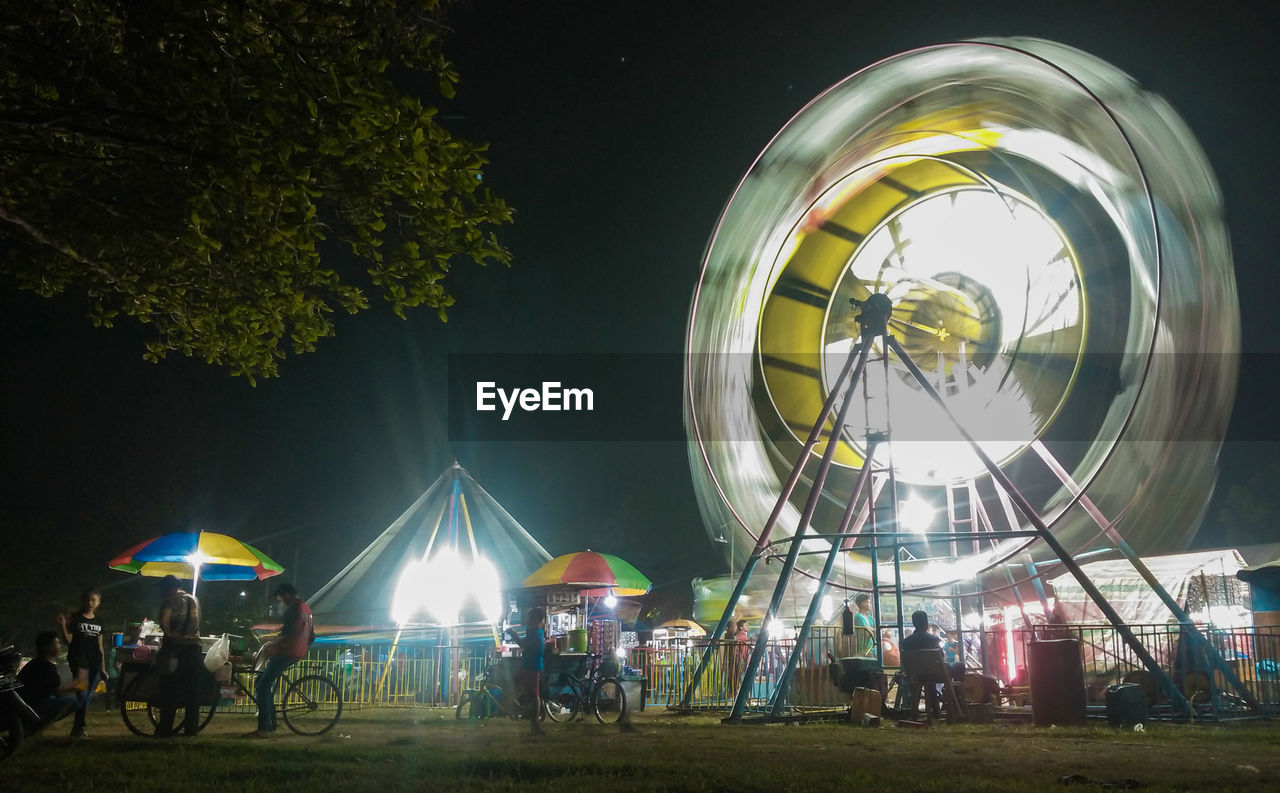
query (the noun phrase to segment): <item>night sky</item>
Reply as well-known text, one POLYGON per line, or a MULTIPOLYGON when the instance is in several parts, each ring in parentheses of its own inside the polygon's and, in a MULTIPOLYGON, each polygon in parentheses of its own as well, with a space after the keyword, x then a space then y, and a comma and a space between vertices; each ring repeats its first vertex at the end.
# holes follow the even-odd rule
MULTIPOLYGON (((451 282, 458 300, 447 325, 425 310, 399 321, 383 306, 338 322, 338 336, 321 342, 319 352, 286 360, 277 379, 250 384, 195 361, 174 357, 157 366, 143 362, 140 330, 92 330, 74 296, 44 301, 0 283, 3 402, 0 502, 6 535, 40 533, 76 549, 68 559, 100 559, 96 568, 71 563, 49 586, 63 592, 122 579, 104 566, 110 555, 154 533, 200 527, 255 540, 285 564, 306 594, 318 588, 391 522, 455 456, 553 555, 590 547, 626 557, 659 584, 687 593, 690 576, 722 574, 726 566, 700 524, 679 423, 679 393, 662 371, 655 374, 654 410, 673 424, 654 441, 470 442, 449 436, 446 363, 449 353, 591 353, 617 356, 618 366, 632 366, 640 353, 678 354, 706 240, 733 187, 774 133, 814 95, 859 68, 909 48, 978 36, 1023 35, 1056 39, 1110 61, 1174 105, 1204 146, 1224 192, 1239 285, 1246 360, 1223 464, 1222 483, 1240 482, 1277 456, 1270 406, 1276 353, 1273 262, 1277 248, 1277 58, 1272 34, 1280 25, 1272 4, 1062 4, 1012 12, 968 3, 470 3, 457 10, 448 51, 462 75, 458 98, 441 112, 456 135, 492 143, 485 182, 517 208, 517 221, 501 233, 516 258, 512 267, 459 267, 451 282)), ((28 562, 12 555, 0 562, 0 576, 28 562)), ((1199 544, 1212 545, 1212 512, 1199 544)), ((1280 541, 1280 527, 1258 541, 1280 541)))

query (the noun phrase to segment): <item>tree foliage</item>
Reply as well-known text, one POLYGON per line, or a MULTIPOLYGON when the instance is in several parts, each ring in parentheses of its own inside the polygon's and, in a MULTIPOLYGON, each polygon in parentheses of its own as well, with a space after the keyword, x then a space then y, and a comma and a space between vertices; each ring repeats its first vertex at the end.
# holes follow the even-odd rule
POLYGON ((432 97, 452 98, 458 76, 443 52, 442 0, 146 0, 0 0, 0 269, 21 287, 46 296, 67 292, 86 296, 91 321, 106 327, 127 316, 151 328, 144 357, 155 361, 176 350, 250 377, 274 375, 287 352, 303 353, 334 332, 333 312, 357 313, 369 306, 368 292, 381 294, 397 314, 423 304, 444 314, 453 301, 444 279, 456 259, 505 263, 510 259, 491 229, 511 219, 511 210, 482 185, 485 146, 457 139, 441 125, 432 97))
POLYGON ((1237 546, 1273 542, 1280 538, 1277 528, 1280 523, 1280 462, 1272 462, 1256 471, 1244 484, 1233 484, 1228 490, 1217 516, 1218 545, 1237 546))

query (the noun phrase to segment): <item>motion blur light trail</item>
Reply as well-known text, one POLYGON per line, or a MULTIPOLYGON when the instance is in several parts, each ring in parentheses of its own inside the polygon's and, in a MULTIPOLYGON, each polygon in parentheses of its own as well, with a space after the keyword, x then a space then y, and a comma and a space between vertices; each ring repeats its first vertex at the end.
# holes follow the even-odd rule
MULTIPOLYGON (((1069 552, 1083 552, 1100 532, 1061 478, 1030 449, 1039 443, 1140 553, 1183 548, 1207 502, 1236 384, 1239 324, 1233 271, 1218 189, 1204 154, 1175 111, 1109 64, 1064 45, 1033 39, 992 39, 935 46, 895 56, 853 75, 813 100, 776 135, 741 181, 715 228, 692 305, 687 336, 686 418, 695 488, 711 535, 727 523, 741 533, 732 566, 742 568, 857 335, 848 300, 883 292, 895 305, 889 329, 945 396, 952 412, 1030 500, 1069 552)), ((1017 518, 971 450, 899 363, 868 365, 851 424, 835 432, 829 423, 814 455, 834 436, 836 468, 813 528, 832 532, 864 458, 867 432, 890 430, 872 466, 892 466, 917 499, 942 511, 935 523, 957 533, 974 531, 963 516, 986 516, 985 525, 1016 529, 1017 518)), ((1023 538, 982 541, 970 537, 917 542, 901 571, 906 590, 956 583, 974 592, 985 586, 982 574, 1025 548, 1046 559, 1043 545, 1023 538)), ((871 559, 855 549, 842 563, 841 583, 865 589, 871 579, 871 559)), ((807 490, 801 482, 772 534, 774 540, 793 535, 807 490)), ((800 568, 815 574, 821 555, 801 556, 800 568)), ((820 551, 827 541, 815 539, 805 549, 820 551)))

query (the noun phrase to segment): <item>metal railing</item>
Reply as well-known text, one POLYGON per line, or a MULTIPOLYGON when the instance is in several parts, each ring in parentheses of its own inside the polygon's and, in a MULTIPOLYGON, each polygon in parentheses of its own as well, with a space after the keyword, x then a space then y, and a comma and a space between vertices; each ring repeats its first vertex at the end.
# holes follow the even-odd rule
MULTIPOLYGON (((710 642, 706 637, 672 642, 666 646, 638 647, 630 649, 627 664, 641 670, 647 681, 649 703, 674 707, 680 705, 706 647, 714 643, 711 655, 689 704, 692 709, 725 710, 731 707, 739 689, 754 643, 730 641, 710 642)), ((788 691, 788 704, 794 709, 829 709, 847 705, 847 697, 831 683, 827 652, 839 657, 848 654, 851 641, 838 627, 815 626, 801 648, 801 654, 788 691)), ((779 638, 768 642, 752 685, 748 708, 758 711, 774 697, 783 670, 796 644, 794 639, 779 638)))
MULTIPOLYGON (((394 647, 388 643, 358 646, 313 648, 304 664, 333 678, 340 685, 345 706, 455 706, 462 690, 472 686, 495 656, 491 646, 394 647)), ((1080 641, 1088 704, 1104 706, 1108 687, 1136 678, 1148 686, 1144 666, 1111 625, 1039 625, 1007 634, 1002 629, 963 633, 967 671, 994 677, 1003 686, 1027 686, 1027 645, 1033 641, 1069 638, 1080 641)), ((1180 625, 1129 625, 1176 686, 1206 714, 1220 716, 1243 713, 1239 695, 1222 671, 1214 668, 1202 646, 1184 636, 1180 625)), ((1198 626, 1234 675, 1258 703, 1256 715, 1280 715, 1280 628, 1222 628, 1198 626)), ((848 697, 831 682, 828 653, 840 658, 851 654, 849 640, 836 626, 815 626, 803 647, 786 700, 792 710, 819 710, 846 707, 848 697)), ((625 663, 644 675, 648 705, 679 707, 709 639, 702 638, 631 648, 625 663)), ((753 643, 716 641, 689 707, 704 710, 729 710, 737 693, 753 643)), ((759 669, 751 683, 749 708, 760 711, 775 695, 781 675, 796 642, 792 638, 769 640, 759 669)), ((241 694, 220 709, 251 711, 254 705, 241 694)), ((1167 692, 1156 692, 1156 705, 1167 702, 1167 692)))
MULTIPOLYGON (((1039 625, 1007 633, 1001 630, 963 632, 965 672, 976 672, 995 679, 1002 687, 1028 687, 1027 645, 1033 641, 1069 638, 1080 642, 1088 705, 1105 706, 1107 688, 1130 679, 1153 688, 1153 678, 1111 625, 1039 625)), ((1180 624, 1128 625, 1168 676, 1204 716, 1244 715, 1246 709, 1238 692, 1221 669, 1216 670, 1202 644, 1185 637, 1180 624)), ((1258 709, 1247 709, 1250 715, 1280 715, 1280 628, 1221 628, 1198 624, 1198 629, 1258 704, 1258 709)), ((627 663, 645 674, 649 704, 679 707, 709 639, 701 638, 630 649, 627 663)), ((805 644, 787 698, 792 710, 826 709, 848 705, 847 697, 834 686, 829 676, 827 651, 838 657, 848 655, 848 639, 832 626, 815 626, 805 644)), ((728 710, 734 702, 753 643, 717 641, 688 707, 703 710, 728 710)), ((751 684, 749 709, 761 710, 773 697, 794 640, 780 639, 768 642, 761 666, 751 684)), ((1168 702, 1168 694, 1151 689, 1155 705, 1168 702)))
MULTIPOLYGON (((472 686, 492 658, 493 648, 484 646, 394 646, 388 643, 347 648, 337 647, 313 647, 306 658, 286 673, 286 679, 310 672, 326 674, 337 683, 342 693, 344 707, 375 706, 456 706, 462 690, 472 686)), ((233 698, 223 700, 218 709, 233 712, 253 712, 256 706, 245 694, 238 692, 233 698)), ((255 683, 252 675, 242 673, 239 683, 250 691, 255 683)))
MULTIPOLYGON (((1258 705, 1257 715, 1280 714, 1280 627, 1222 628, 1207 624, 1196 624, 1199 634, 1210 645, 1226 668, 1219 667, 1203 642, 1186 634, 1178 624, 1130 625, 1129 627, 1168 677, 1190 702, 1211 715, 1229 715, 1246 711, 1241 690, 1229 679, 1233 676, 1258 705)), ((1107 687, 1129 681, 1140 681, 1149 688, 1149 697, 1159 704, 1168 700, 1167 692, 1159 692, 1145 667, 1111 625, 1066 625, 1040 625, 1013 632, 1014 664, 1008 664, 1008 638, 1001 631, 987 633, 988 658, 984 667, 995 677, 1006 681, 1010 670, 1025 670, 1029 642, 1068 638, 1080 641, 1088 704, 1104 706, 1107 687)), ((1013 675, 1025 684, 1025 671, 1013 675)))

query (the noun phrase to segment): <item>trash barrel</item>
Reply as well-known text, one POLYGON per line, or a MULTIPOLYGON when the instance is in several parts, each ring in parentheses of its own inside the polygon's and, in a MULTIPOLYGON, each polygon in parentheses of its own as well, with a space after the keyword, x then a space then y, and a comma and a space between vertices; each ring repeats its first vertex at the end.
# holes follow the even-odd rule
POLYGON ((1106 710, 1108 722, 1111 726, 1131 726, 1145 722, 1147 718, 1147 702, 1145 688, 1141 685, 1133 683, 1124 683, 1107 687, 1106 695, 1106 710))
POLYGON ((1086 722, 1086 693, 1080 640, 1074 639, 1056 639, 1030 642, 1027 646, 1032 719, 1034 725, 1083 726, 1086 722))
POLYGON ((617 677, 626 698, 626 708, 634 712, 643 711, 645 707, 645 678, 638 674, 623 674, 617 677))

